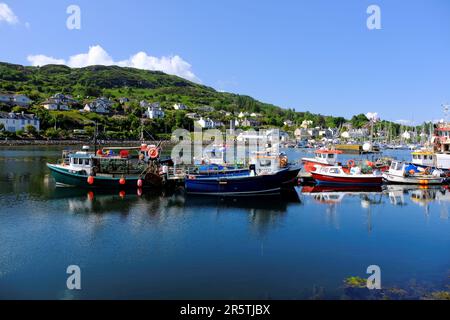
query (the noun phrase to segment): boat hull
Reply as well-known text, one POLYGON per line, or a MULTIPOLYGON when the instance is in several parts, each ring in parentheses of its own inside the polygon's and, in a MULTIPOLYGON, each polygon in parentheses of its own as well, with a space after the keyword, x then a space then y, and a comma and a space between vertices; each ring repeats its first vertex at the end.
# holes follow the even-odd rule
POLYGON ((361 186, 378 186, 382 185, 383 181, 382 176, 364 177, 340 176, 334 176, 321 174, 312 172, 312 176, 318 185, 341 185, 346 186, 344 185, 361 186))
POLYGON ((426 177, 409 177, 401 176, 385 172, 387 173, 383 173, 383 179, 388 182, 390 183, 397 184, 401 184, 422 185, 436 185, 443 184, 445 180, 445 178, 439 177, 432 177, 434 178, 426 177))
MULTIPOLYGON (((92 184, 88 184, 88 175, 79 173, 71 172, 67 169, 63 169, 58 166, 50 164, 47 164, 53 178, 55 179, 57 186, 66 186, 88 188, 110 188, 138 188, 137 182, 141 177, 137 175, 133 176, 126 175, 124 176, 125 180, 125 184, 120 184, 120 180, 123 176, 95 176, 92 184)), ((146 185, 144 181, 143 187, 150 187, 150 183, 146 185)))
POLYGON ((266 194, 279 193, 283 187, 287 186, 295 181, 300 168, 291 169, 287 168, 281 170, 276 173, 272 174, 253 176, 213 177, 191 176, 187 177, 185 183, 185 189, 188 194, 196 194, 222 196, 251 195, 261 195, 266 194))

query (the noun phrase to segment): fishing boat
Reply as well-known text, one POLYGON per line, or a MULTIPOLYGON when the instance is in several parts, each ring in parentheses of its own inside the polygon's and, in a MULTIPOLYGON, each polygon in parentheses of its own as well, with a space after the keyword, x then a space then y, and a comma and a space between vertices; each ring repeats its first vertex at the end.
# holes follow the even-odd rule
POLYGON ((416 150, 411 153, 412 159, 411 163, 417 166, 425 168, 429 167, 434 168, 436 167, 436 160, 434 152, 433 152, 429 150, 416 150))
POLYGON ((282 188, 296 182, 300 167, 288 165, 287 158, 283 155, 276 156, 272 155, 257 154, 255 163, 250 164, 248 173, 236 175, 187 175, 185 181, 185 189, 187 194, 197 194, 221 196, 259 195, 280 193, 282 188))
POLYGON ((393 161, 388 171, 383 173, 383 179, 389 183, 422 185, 441 184, 445 182, 446 178, 440 170, 435 169, 432 171, 421 168, 412 164, 409 164, 405 162, 393 161))
POLYGON ((371 173, 361 173, 361 169, 358 167, 352 167, 349 172, 344 171, 343 166, 332 166, 328 167, 319 167, 318 170, 311 173, 313 177, 317 184, 322 185, 342 185, 365 186, 381 186, 383 181, 382 178, 381 171, 376 170, 371 173))
POLYGON ((84 146, 81 150, 73 152, 64 151, 62 161, 55 164, 46 163, 56 183, 57 186, 72 186, 90 188, 113 188, 117 187, 124 188, 137 188, 159 186, 162 184, 163 180, 160 170, 162 169, 159 160, 159 152, 157 146, 151 146, 143 145, 139 147, 113 147, 101 149, 95 152, 90 152, 88 146, 84 146))
POLYGON ((338 155, 344 153, 338 150, 324 149, 319 149, 314 152, 314 157, 306 157, 301 159, 304 166, 304 170, 309 173, 317 170, 318 167, 327 166, 334 166, 338 164, 337 159, 338 159, 338 155))

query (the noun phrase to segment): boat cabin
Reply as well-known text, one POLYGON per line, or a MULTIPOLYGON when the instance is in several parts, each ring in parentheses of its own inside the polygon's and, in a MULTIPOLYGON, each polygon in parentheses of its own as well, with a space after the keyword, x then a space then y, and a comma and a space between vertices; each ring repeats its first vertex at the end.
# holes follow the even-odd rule
POLYGON ((425 151, 416 151, 411 153, 412 155, 412 163, 419 166, 431 167, 435 166, 435 158, 434 153, 425 151))
POLYGON ((337 156, 338 154, 342 154, 342 151, 334 150, 317 150, 315 153, 315 158, 321 162, 321 163, 325 163, 329 165, 333 165, 337 163, 337 156))
POLYGON ((79 151, 68 155, 68 165, 70 169, 70 170, 78 172, 83 171, 85 171, 87 175, 91 174, 92 169, 93 165, 93 155, 85 151, 79 151))

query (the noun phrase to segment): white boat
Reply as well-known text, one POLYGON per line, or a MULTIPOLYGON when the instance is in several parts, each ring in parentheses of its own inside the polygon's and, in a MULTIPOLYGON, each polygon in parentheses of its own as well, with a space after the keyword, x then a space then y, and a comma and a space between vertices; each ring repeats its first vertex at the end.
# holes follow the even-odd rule
POLYGON ((446 178, 441 176, 442 172, 436 169, 431 173, 424 169, 404 162, 393 161, 388 171, 383 173, 383 179, 390 183, 407 184, 425 185, 438 184, 442 184, 446 178))
POLYGON ((418 166, 423 167, 428 167, 435 168, 436 166, 436 158, 434 152, 427 150, 416 150, 411 153, 412 157, 412 159, 411 163, 418 166))
POLYGON ((324 149, 319 149, 314 152, 314 158, 310 157, 306 157, 301 159, 304 166, 305 171, 310 173, 311 172, 316 171, 318 167, 327 166, 332 166, 339 165, 338 160, 338 155, 344 153, 338 150, 324 149))

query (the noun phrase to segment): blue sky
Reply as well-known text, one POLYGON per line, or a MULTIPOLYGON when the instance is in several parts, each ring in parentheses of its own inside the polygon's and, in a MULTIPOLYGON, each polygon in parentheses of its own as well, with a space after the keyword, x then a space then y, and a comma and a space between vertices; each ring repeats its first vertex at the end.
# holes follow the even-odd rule
POLYGON ((158 69, 186 77, 221 90, 250 95, 262 101, 272 103, 283 107, 348 117, 356 113, 377 112, 383 119, 420 121, 443 118, 441 103, 450 102, 450 0, 397 1, 365 0, 266 1, 246 0, 210 1, 206 0, 154 1, 88 1, 80 0, 64 1, 0 0, 0 57, 0 61, 30 65, 45 62, 41 54, 75 66, 102 61, 158 69), (369 30, 366 25, 366 9, 373 3, 381 8, 381 30, 369 30), (81 10, 81 30, 69 30, 66 26, 67 6, 77 4, 81 10), (5 14, 5 3, 11 12, 5 14), (5 18, 12 13, 15 18, 5 18))

